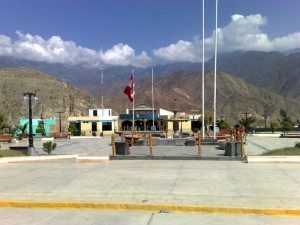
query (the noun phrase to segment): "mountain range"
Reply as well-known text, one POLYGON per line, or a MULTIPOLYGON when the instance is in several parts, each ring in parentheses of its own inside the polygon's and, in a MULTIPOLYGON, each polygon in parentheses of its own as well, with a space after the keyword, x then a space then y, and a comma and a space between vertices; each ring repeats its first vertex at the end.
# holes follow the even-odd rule
MULTIPOLYGON (((300 80, 299 76, 300 70, 300 51, 296 49, 283 53, 279 52, 237 51, 218 55, 217 90, 217 115, 223 116, 232 124, 241 118, 242 113, 249 112, 261 120, 262 116, 268 116, 269 120, 276 120, 279 116, 280 109, 286 110, 292 118, 299 119, 300 80)), ((151 107, 151 68, 116 67, 104 68, 104 85, 100 85, 100 70, 75 66, 67 66, 60 64, 53 64, 1 57, 0 62, 0 67, 27 67, 44 72, 54 77, 59 82, 88 91, 96 99, 100 99, 101 92, 104 97, 104 106, 113 109, 115 114, 124 113, 126 108, 132 107, 123 91, 124 87, 129 83, 130 74, 134 68, 136 83, 136 104, 145 104, 151 107)), ((155 108, 173 109, 173 101, 176 97, 180 109, 188 113, 201 113, 201 63, 175 63, 174 64, 160 65, 153 67, 154 75, 155 108)), ((213 72, 214 59, 206 61, 205 70, 205 103, 206 115, 212 115, 213 95, 213 72)), ((96 104, 100 107, 99 100, 96 104)))
POLYGON ((32 104, 32 112, 34 118, 45 118, 54 116, 58 112, 66 112, 62 116, 66 117, 69 116, 87 116, 88 112, 88 109, 98 107, 99 103, 92 95, 78 88, 76 88, 64 82, 59 81, 53 77, 39 71, 27 68, 0 68, 0 113, 4 114, 11 124, 18 123, 18 118, 23 117, 28 118, 28 101, 24 101, 24 93, 36 93, 37 101, 34 100, 32 104))

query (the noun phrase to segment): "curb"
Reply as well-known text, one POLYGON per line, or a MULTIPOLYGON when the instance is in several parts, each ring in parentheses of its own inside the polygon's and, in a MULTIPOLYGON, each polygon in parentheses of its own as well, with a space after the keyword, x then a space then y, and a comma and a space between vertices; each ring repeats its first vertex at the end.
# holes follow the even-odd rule
POLYGON ((247 215, 254 215, 277 216, 296 217, 300 217, 300 209, 289 209, 255 208, 224 207, 214 206, 204 206, 182 205, 160 204, 150 204, 128 203, 112 203, 90 202, 45 202, 23 201, 10 201, 0 200, 0 207, 11 208, 30 208, 53 209, 51 208, 60 209, 70 209, 93 210, 101 210, 124 211, 141 211, 158 212, 181 213, 197 213, 201 214, 205 213, 212 214, 224 214, 247 215))
POLYGON ((247 163, 293 163, 297 164, 300 163, 300 156, 247 156, 247 163))
POLYGON ((108 162, 109 160, 109 155, 80 155, 74 154, 76 155, 58 155, 52 156, 54 155, 48 156, 36 156, 16 157, 8 157, 0 158, 0 164, 5 163, 12 163, 31 162, 37 162, 53 160, 73 159, 77 161, 75 162, 108 162))

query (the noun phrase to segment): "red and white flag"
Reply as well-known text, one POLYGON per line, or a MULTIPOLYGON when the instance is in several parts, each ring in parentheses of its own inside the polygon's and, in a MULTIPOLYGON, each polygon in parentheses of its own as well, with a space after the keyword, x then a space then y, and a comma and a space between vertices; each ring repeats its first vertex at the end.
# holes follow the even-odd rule
POLYGON ((125 87, 124 92, 127 96, 128 94, 128 97, 130 101, 130 102, 134 102, 133 101, 135 97, 134 84, 135 86, 134 81, 134 74, 132 74, 130 78, 130 80, 129 85, 125 87))

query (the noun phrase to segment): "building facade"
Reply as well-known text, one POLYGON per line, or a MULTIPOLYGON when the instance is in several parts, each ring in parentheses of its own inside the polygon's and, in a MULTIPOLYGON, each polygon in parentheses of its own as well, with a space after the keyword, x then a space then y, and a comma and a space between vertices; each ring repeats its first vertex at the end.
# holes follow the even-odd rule
POLYGON ((86 136, 99 136, 111 134, 117 131, 118 123, 118 117, 116 116, 112 116, 112 110, 110 109, 89 109, 89 116, 83 117, 69 117, 68 120, 69 125, 74 125, 78 131, 77 135, 86 136))
MULTIPOLYGON (((32 119, 32 132, 33 136, 42 136, 42 134, 41 133, 37 133, 37 130, 39 126, 39 124, 42 124, 45 130, 45 136, 51 136, 51 133, 56 132, 57 126, 57 122, 56 124, 57 119, 54 117, 48 117, 50 118, 40 119, 32 119)), ((27 122, 29 125, 29 119, 22 117, 19 120, 19 124, 21 125, 25 125, 27 122)), ((28 134, 29 132, 29 126, 28 124, 26 131, 28 134)))

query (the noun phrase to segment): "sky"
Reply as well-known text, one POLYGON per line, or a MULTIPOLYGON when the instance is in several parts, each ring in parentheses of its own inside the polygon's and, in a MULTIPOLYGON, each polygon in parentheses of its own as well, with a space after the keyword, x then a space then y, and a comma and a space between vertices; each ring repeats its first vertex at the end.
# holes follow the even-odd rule
MULTIPOLYGON (((202 62, 202 0, 0 0, 0 56, 14 57, 24 59, 69 65, 83 64, 88 67, 100 67, 100 60, 104 66, 125 66, 146 67, 161 64, 180 62, 202 62)), ((282 51, 300 47, 300 0, 218 0, 218 53, 241 50, 282 51)), ((204 38, 206 60, 212 57, 214 53, 215 27, 215 0, 205 0, 205 40, 204 38)))

